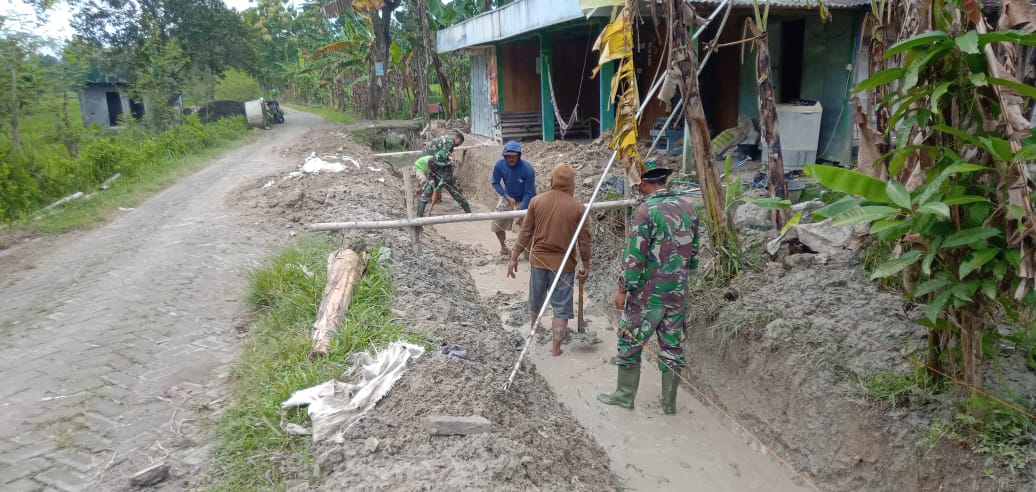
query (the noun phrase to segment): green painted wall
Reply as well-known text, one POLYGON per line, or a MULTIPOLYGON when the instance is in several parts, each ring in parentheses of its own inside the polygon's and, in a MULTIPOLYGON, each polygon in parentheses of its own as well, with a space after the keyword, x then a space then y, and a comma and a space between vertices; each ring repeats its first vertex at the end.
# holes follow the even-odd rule
POLYGON ((849 115, 845 108, 849 96, 848 79, 851 74, 847 67, 852 61, 856 27, 853 14, 846 13, 833 17, 831 22, 823 25, 815 16, 807 20, 804 53, 803 77, 801 89, 802 98, 822 101, 823 110, 818 152, 818 157, 826 157, 845 162, 849 162, 851 140, 846 122, 849 115))
MULTIPOLYGON (((818 147, 818 155, 848 163, 850 158, 851 137, 848 131, 848 111, 844 109, 848 101, 847 79, 850 74, 845 68, 852 62, 855 38, 858 25, 855 12, 834 11, 832 22, 822 24, 815 13, 790 16, 771 16, 769 27, 771 62, 776 72, 780 70, 780 23, 782 18, 793 19, 806 19, 804 48, 803 74, 800 97, 820 101, 823 108, 822 122, 818 147)), ((758 122, 754 57, 746 56, 746 62, 741 66, 738 108, 740 114, 748 115, 758 122)), ((779 73, 775 75, 777 98, 781 98, 780 77, 779 73)))

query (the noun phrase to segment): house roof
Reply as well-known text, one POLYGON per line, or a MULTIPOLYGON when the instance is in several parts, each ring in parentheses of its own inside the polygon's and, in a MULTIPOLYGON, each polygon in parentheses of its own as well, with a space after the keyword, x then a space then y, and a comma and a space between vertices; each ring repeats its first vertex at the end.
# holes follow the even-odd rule
POLYGON ((519 0, 483 13, 459 23, 440 30, 437 34, 437 52, 442 53, 450 52, 465 48, 489 44, 545 28, 588 17, 581 8, 578 0, 519 0))
MULTIPOLYGON (((487 45, 549 27, 591 17, 608 17, 616 0, 518 0, 501 7, 497 8, 440 30, 437 34, 437 52, 445 53, 467 48, 487 45)), ((771 6, 781 8, 816 8, 818 0, 770 0, 771 6)), ((869 6, 869 0, 823 0, 828 9, 848 9, 869 6)), ((753 0, 732 0, 735 7, 750 7, 754 5, 753 0)), ((720 5, 724 0, 692 0, 695 4, 710 5, 720 5)))
MULTIPOLYGON (((770 0, 771 7, 788 8, 816 8, 818 4, 817 0, 770 0)), ((870 4, 869 0, 824 0, 825 6, 830 9, 848 9, 869 6, 870 4)), ((752 7, 754 4, 752 0, 733 0, 734 7, 752 7)), ((693 0, 694 4, 715 5, 720 4, 722 0, 693 0)), ((765 2, 760 1, 760 6, 765 2)))

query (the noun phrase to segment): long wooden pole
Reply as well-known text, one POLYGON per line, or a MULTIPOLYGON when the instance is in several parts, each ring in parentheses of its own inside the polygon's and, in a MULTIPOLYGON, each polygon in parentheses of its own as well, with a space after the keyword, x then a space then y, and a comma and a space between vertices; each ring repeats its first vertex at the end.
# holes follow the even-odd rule
MULTIPOLYGON (((407 216, 408 219, 415 219, 414 198, 414 192, 412 187, 411 170, 409 169, 403 169, 402 171, 404 182, 404 188, 405 204, 407 216)), ((411 244, 414 246, 418 245, 420 240, 420 230, 415 227, 410 227, 409 232, 411 240, 411 244)))
MULTIPOLYGON (((483 221, 502 219, 512 219, 518 217, 522 217, 526 214, 526 210, 445 215, 433 217, 423 217, 412 219, 400 219, 380 221, 361 221, 316 223, 309 226, 310 230, 319 231, 331 231, 357 229, 365 229, 370 230, 415 227, 447 223, 483 221)), ((628 207, 637 205, 639 201, 634 199, 626 200, 593 203, 588 207, 595 210, 628 207)))
MULTIPOLYGON (((414 150, 410 151, 402 151, 382 153, 377 153, 373 155, 376 157, 392 157, 421 154, 425 151, 422 150, 414 150)), ((456 147, 453 151, 461 150, 465 150, 484 147, 490 146, 492 145, 474 145, 472 146, 466 146, 456 147)))

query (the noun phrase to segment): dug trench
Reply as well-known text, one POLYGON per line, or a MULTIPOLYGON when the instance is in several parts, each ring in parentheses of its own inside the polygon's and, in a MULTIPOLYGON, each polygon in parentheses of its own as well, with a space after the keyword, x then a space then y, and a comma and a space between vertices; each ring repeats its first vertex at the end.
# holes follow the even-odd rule
MULTIPOLYGON (((646 363, 635 411, 601 406, 593 396, 613 389, 616 369, 609 361, 615 350, 614 311, 607 306, 614 288, 622 239, 621 214, 601 214, 592 219, 595 252, 586 292, 587 327, 597 337, 572 337, 561 357, 551 358, 546 338, 536 338, 510 389, 502 389, 528 332, 527 263, 520 265, 518 280, 505 278, 506 265, 487 222, 457 223, 424 228, 421 248, 412 249, 406 230, 350 231, 335 234, 344 244, 388 247, 395 284, 394 315, 438 343, 458 345, 468 353, 464 360, 431 353, 419 359, 372 412, 346 433, 344 444, 317 443, 313 450, 324 476, 320 489, 511 489, 639 490, 986 490, 998 484, 983 476, 981 462, 949 442, 941 442, 921 455, 915 441, 937 416, 931 412, 880 407, 859 397, 857 378, 882 370, 905 370, 907 363, 887 350, 918 343, 918 329, 898 298, 878 292, 857 269, 857 259, 842 256, 823 263, 807 254, 783 258, 736 282, 724 295, 704 296, 693 305, 686 344, 689 362, 675 417, 664 417, 656 400, 661 385, 654 364, 646 363), (492 421, 493 432, 465 437, 434 437, 422 425, 429 415, 480 415, 492 421), (867 330, 869 339, 851 337, 835 325, 867 330)), ((285 172, 243 186, 233 201, 254 211, 256 223, 276 234, 294 236, 312 222, 405 218, 402 180, 392 168, 340 131, 319 130, 282 152, 301 161, 308 154, 348 156, 359 162, 340 173, 290 178, 285 172)), ((539 189, 547 188, 546 171, 559 161, 575 164, 579 194, 585 197, 608 156, 599 146, 536 143, 526 151, 537 167, 539 189)), ((459 177, 476 210, 491 211, 496 201, 488 179, 501 147, 489 145, 462 153, 459 177)), ((448 194, 433 214, 460 213, 448 194)))

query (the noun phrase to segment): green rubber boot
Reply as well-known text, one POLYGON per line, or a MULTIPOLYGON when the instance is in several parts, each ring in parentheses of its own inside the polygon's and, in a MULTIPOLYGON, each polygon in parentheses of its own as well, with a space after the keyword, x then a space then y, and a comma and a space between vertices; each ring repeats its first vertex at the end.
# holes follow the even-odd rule
POLYGON ((671 369, 662 373, 662 386, 661 395, 659 398, 664 415, 675 415, 676 411, 676 400, 677 390, 679 386, 679 380, 676 370, 671 369))
POLYGON ((423 217, 424 215, 427 204, 427 202, 419 201, 417 207, 417 217, 423 217))
POLYGON ((640 366, 630 368, 618 366, 617 390, 610 394, 598 394, 597 399, 601 402, 608 405, 617 405, 629 409, 633 409, 636 395, 639 386, 640 374, 640 366))

